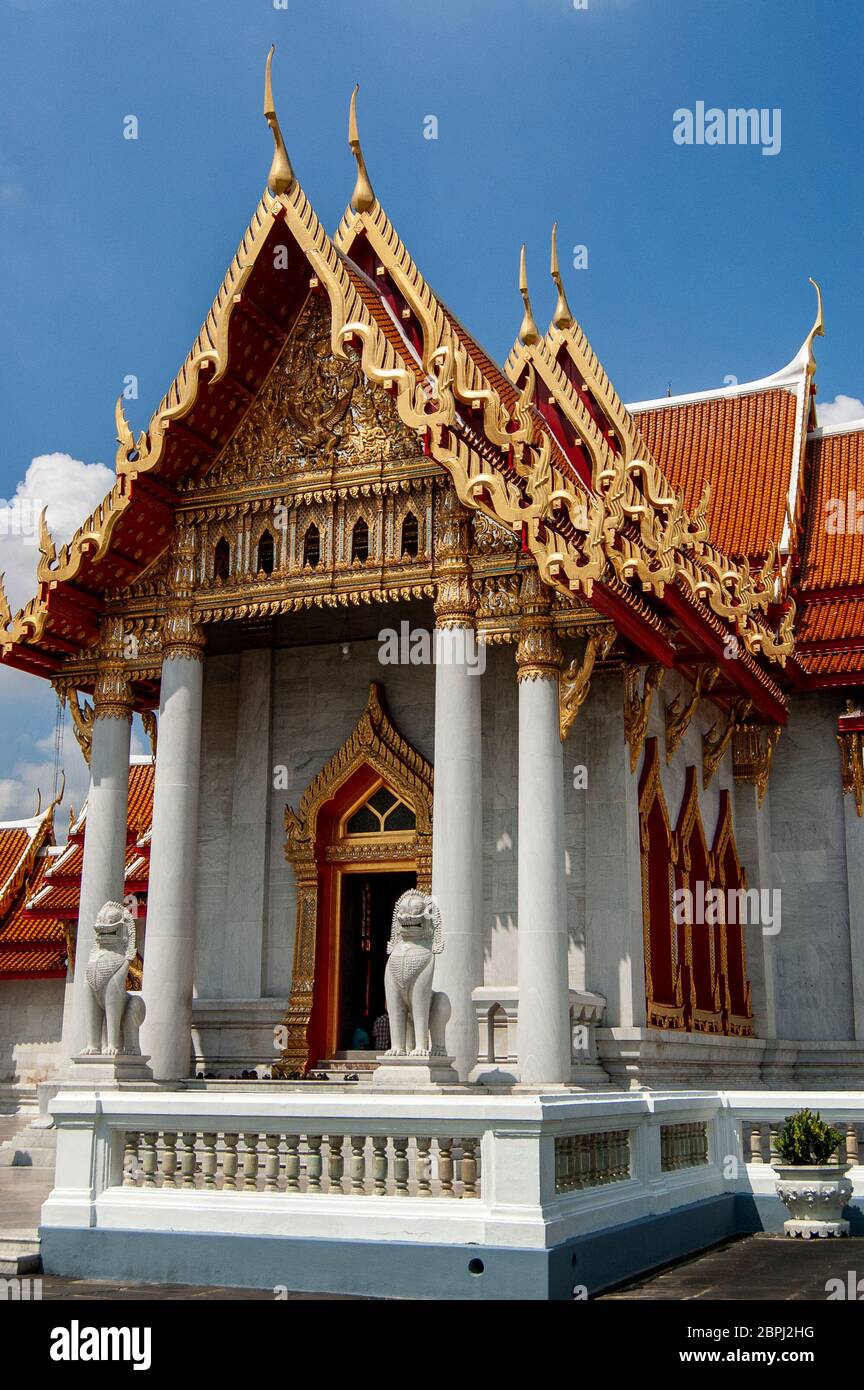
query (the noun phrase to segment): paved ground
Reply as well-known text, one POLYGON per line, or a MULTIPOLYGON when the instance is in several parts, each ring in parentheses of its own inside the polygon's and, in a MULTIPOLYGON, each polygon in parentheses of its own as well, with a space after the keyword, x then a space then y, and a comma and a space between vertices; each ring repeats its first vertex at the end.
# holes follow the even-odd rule
POLYGON ((51 1170, 22 1167, 0 1168, 0 1236, 13 1231, 35 1231, 39 1224, 41 1207, 53 1185, 53 1174, 51 1170))
MULTIPOLYGON (((157 1301, 168 1300, 199 1301, 230 1300, 275 1302, 276 1298, 272 1289, 260 1290, 238 1289, 223 1287, 195 1287, 183 1285, 157 1285, 127 1282, 83 1280, 42 1276, 32 1276, 41 1279, 41 1296, 43 1300, 66 1301, 157 1301)), ((282 1300, 314 1301, 365 1301, 358 1296, 331 1294, 289 1293, 282 1295, 282 1300)))
POLYGON ((792 1240, 783 1236, 756 1235, 734 1241, 603 1295, 602 1299, 742 1301, 827 1301, 829 1279, 840 1278, 846 1286, 850 1272, 855 1272, 855 1278, 864 1280, 864 1238, 792 1240))
POLYGON ((12 1115, 0 1114, 0 1144, 11 1138, 21 1130, 28 1123, 28 1119, 33 1117, 25 1117, 18 1115, 12 1115))

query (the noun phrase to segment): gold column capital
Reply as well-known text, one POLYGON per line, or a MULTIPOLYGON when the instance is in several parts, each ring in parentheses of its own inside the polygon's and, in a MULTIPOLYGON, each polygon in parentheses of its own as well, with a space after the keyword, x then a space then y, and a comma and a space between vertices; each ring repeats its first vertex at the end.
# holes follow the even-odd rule
POLYGON ((519 620, 516 656, 518 682, 541 679, 558 681, 563 659, 562 650, 554 629, 549 596, 536 569, 532 568, 523 573, 520 591, 521 616, 519 620))
POLYGON ((131 721, 133 706, 131 682, 125 663, 126 652, 124 620, 119 615, 107 615, 100 621, 100 646, 101 658, 97 667, 93 701, 93 722, 103 718, 123 719, 131 721))
POLYGON ((198 539, 196 529, 181 525, 176 532, 172 550, 171 572, 168 582, 168 603, 162 629, 162 647, 163 661, 175 659, 203 660, 205 637, 203 629, 195 617, 193 599, 196 586, 196 564, 198 552, 198 539))
POLYGON ((472 581, 472 569, 469 556, 470 535, 468 514, 460 502, 454 489, 449 488, 440 495, 436 515, 435 558, 438 575, 434 607, 437 628, 474 627, 478 602, 472 581))

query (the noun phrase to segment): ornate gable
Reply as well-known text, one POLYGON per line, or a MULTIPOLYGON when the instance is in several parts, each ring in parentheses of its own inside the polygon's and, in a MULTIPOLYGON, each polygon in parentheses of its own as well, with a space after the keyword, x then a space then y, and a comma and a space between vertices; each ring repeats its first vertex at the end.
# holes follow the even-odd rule
POLYGON ((293 480, 299 483, 324 471, 334 483, 333 472, 421 457, 422 451, 415 432, 402 424, 393 398, 370 387, 355 358, 339 359, 332 354, 329 299, 323 294, 311 294, 266 383, 238 431, 213 468, 200 483, 201 489, 293 480))

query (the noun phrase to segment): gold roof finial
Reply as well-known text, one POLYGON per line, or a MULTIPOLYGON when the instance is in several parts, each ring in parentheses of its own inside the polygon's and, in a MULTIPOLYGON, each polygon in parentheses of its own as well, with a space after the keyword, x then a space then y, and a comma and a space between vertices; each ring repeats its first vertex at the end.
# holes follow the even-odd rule
POLYGON ((356 112, 356 100, 360 84, 356 84, 352 93, 349 114, 349 144, 357 163, 357 177, 350 204, 357 213, 367 212, 374 206, 376 199, 366 167, 360 143, 356 112))
POLYGON ((60 788, 57 795, 55 795, 48 809, 48 813, 53 817, 54 809, 61 804, 65 795, 66 783, 65 768, 61 770, 60 788))
POLYGON ((266 61, 265 72, 264 116, 273 135, 275 149, 267 179, 267 186, 277 195, 289 192, 296 181, 275 111, 272 91, 271 68, 275 45, 271 45, 266 61))
POLYGON ((558 260, 557 245, 557 222, 555 222, 552 229, 550 274, 558 292, 558 296, 551 323, 563 331, 574 325, 574 319, 568 303, 564 289, 558 260))
POLYGON ((524 306, 524 315, 518 335, 525 346, 535 345, 541 338, 534 318, 529 295, 528 287, 526 261, 526 248, 523 242, 520 257, 519 288, 524 306))
POLYGON ((0 629, 7 628, 12 616, 11 610, 5 588, 5 573, 0 573, 0 629))
POLYGON ((812 277, 808 277, 811 284, 815 287, 817 298, 817 312, 815 321, 806 341, 809 363, 811 367, 815 368, 815 357, 813 351, 813 342, 817 336, 821 337, 825 335, 823 298, 820 286, 812 277))
POLYGON ((42 563, 46 569, 54 565, 57 559, 57 551, 47 523, 47 506, 42 509, 40 517, 40 533, 39 546, 42 563))

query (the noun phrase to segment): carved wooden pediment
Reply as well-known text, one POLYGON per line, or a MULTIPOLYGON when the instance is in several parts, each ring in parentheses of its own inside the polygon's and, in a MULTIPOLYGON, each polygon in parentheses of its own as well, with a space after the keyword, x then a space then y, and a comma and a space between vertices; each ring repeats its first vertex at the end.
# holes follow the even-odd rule
POLYGON ((243 484, 249 481, 279 481, 327 470, 415 457, 421 452, 416 434, 401 422, 394 401, 382 391, 372 391, 355 360, 335 358, 330 345, 330 302, 324 295, 312 294, 261 393, 244 418, 242 425, 206 478, 206 487, 243 484))

